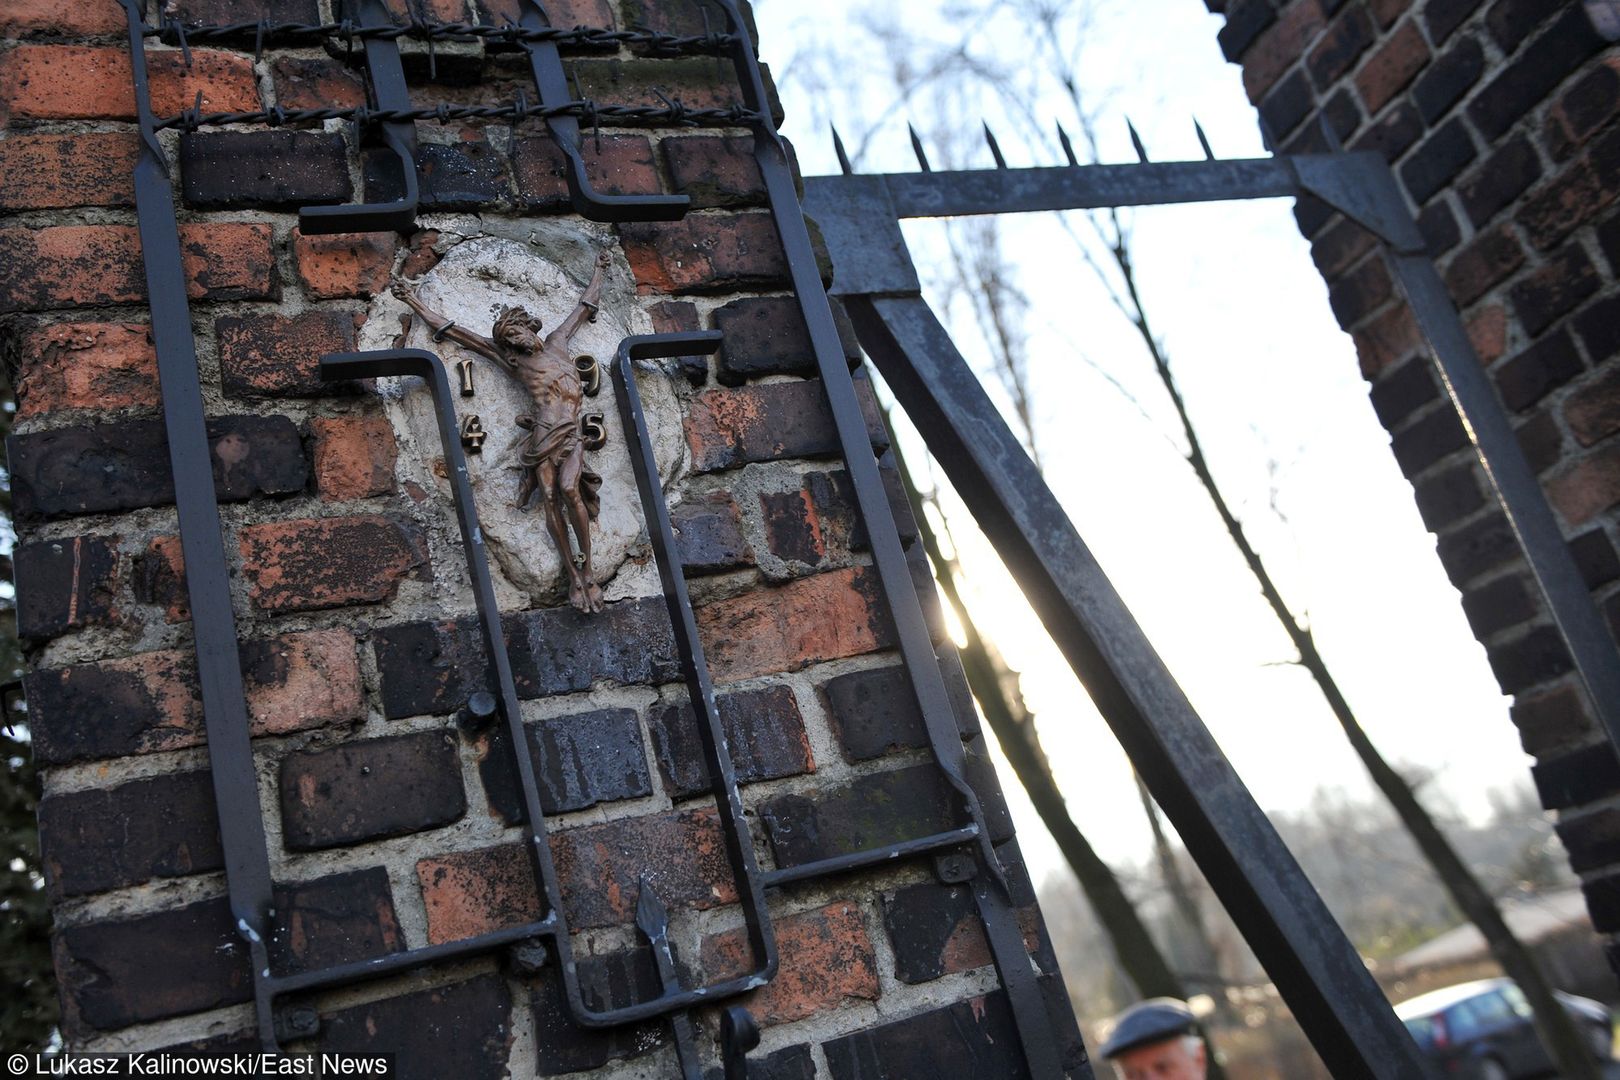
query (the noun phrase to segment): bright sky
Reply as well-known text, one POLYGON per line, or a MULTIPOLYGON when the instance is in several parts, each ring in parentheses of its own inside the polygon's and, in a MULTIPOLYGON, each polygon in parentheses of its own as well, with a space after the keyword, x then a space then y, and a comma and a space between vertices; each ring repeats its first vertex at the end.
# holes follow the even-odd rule
MULTIPOLYGON (((1218 479, 1292 605, 1309 611, 1319 645, 1367 730, 1389 760, 1439 773, 1427 796, 1482 816, 1489 788, 1526 784, 1528 765, 1479 645, 1474 640, 1369 404, 1351 341, 1337 327, 1287 200, 1154 209, 1135 214, 1135 252, 1149 317, 1156 322, 1218 479), (1271 510, 1273 484, 1286 524, 1271 510)), ((1032 302, 1028 325, 1036 433, 1053 488, 1125 600, 1264 809, 1299 810, 1324 785, 1371 797, 1371 786, 1307 673, 1285 662, 1292 650, 1173 443, 1177 424, 1143 349, 1049 218, 1004 217, 1006 249, 1032 302), (1100 367, 1141 403, 1150 420, 1096 369, 1100 367)), ((1156 160, 1201 157, 1191 121, 1195 111, 1220 156, 1251 157, 1264 152, 1237 68, 1224 62, 1215 39, 1222 22, 1200 0, 1099 0, 1084 61, 1085 95, 1109 103, 1100 129, 1103 160, 1134 161, 1123 118, 1129 114, 1156 160)), ((961 513, 956 518, 974 617, 1016 667, 1074 817, 1106 859, 1136 862, 1148 857, 1148 834, 1124 755, 986 544, 964 539, 961 513)), ((756 0, 763 54, 779 76, 791 137, 807 176, 838 169, 822 116, 842 117, 860 100, 874 117, 891 105, 879 46, 846 29, 858 11, 902 12, 910 27, 938 19, 934 0, 879 6, 847 0, 756 0), (849 57, 837 72, 855 91, 814 109, 798 55, 819 49, 849 57)), ((904 108, 895 108, 857 171, 912 171, 904 108)), ((1037 876, 1062 862, 1019 792, 1015 814, 1037 876)), ((924 274, 939 248, 935 223, 909 223, 906 234, 924 274)), ((961 349, 983 369, 989 358, 970 319, 950 322, 961 349)), ((1059 163, 1032 160, 1005 118, 995 124, 1012 165, 1059 163)), ((852 114, 840 125, 846 135, 867 126, 852 114)), ((1042 114, 1049 121, 1069 113, 1055 100, 1042 114)), ((979 40, 996 43, 1000 28, 990 23, 979 40)), ((1000 48, 1029 49, 1027 40, 1008 38, 1000 48)))

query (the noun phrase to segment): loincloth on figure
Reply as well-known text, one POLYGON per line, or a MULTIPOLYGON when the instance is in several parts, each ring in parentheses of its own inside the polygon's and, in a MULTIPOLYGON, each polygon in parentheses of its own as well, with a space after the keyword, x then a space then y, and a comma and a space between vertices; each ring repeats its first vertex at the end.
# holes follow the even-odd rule
POLYGON ((521 442, 520 457, 523 473, 515 504, 521 509, 526 507, 538 487, 538 465, 549 461, 557 472, 559 485, 565 462, 576 452, 580 452, 582 461, 578 488, 591 521, 597 520, 600 508, 600 490, 603 478, 583 462, 583 444, 578 419, 547 425, 531 416, 518 416, 516 423, 529 431, 521 442))

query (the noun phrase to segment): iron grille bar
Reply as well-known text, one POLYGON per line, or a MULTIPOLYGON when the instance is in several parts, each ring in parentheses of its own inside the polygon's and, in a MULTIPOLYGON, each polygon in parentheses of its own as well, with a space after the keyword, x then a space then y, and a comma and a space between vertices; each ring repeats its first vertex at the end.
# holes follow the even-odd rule
POLYGON ((889 845, 766 872, 763 876, 768 887, 775 887, 878 865, 904 857, 925 854, 974 842, 981 836, 980 826, 975 823, 965 827, 889 845))
POLYGON ((518 26, 460 22, 414 21, 405 24, 357 25, 351 20, 325 23, 273 22, 266 20, 214 24, 188 23, 175 19, 164 19, 159 26, 142 26, 143 35, 157 37, 168 45, 186 47, 190 42, 253 39, 260 44, 302 38, 346 41, 408 38, 430 41, 480 39, 492 45, 538 42, 586 48, 648 47, 662 53, 724 54, 732 44, 729 35, 717 33, 705 35, 674 35, 643 28, 621 30, 587 27, 563 28, 518 26))
POLYGON ((266 980, 266 992, 272 996, 309 991, 375 979, 434 963, 462 958, 533 939, 555 937, 560 923, 553 915, 541 920, 460 940, 377 957, 296 975, 273 976, 266 980))
POLYGON ((1038 471, 997 412, 976 377, 922 298, 857 298, 845 302, 867 351, 1075 671, 1324 1061, 1332 1064, 1335 1076, 1377 1079, 1428 1074, 1410 1036, 1391 1011, 1376 983, 1143 634, 1038 471))

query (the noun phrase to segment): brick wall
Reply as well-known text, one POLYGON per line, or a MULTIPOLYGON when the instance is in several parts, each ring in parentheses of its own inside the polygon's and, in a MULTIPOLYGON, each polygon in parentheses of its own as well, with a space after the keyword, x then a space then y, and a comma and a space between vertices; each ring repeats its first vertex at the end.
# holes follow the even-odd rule
MULTIPOLYGON (((321 353, 355 348, 369 309, 395 276, 425 273, 461 235, 504 222, 570 214, 557 151, 541 127, 420 124, 423 227, 413 235, 300 236, 295 207, 378 195, 390 181, 375 159, 357 160, 342 128, 164 135, 176 172, 183 247, 227 542, 259 788, 276 888, 273 965, 287 973, 448 941, 537 917, 504 738, 460 730, 454 716, 484 677, 469 589, 447 499, 411 480, 404 439, 374 387, 323 387, 314 366, 321 353)), ((122 15, 112 0, 65 4, 12 0, 0 12, 0 246, 0 337, 15 377, 19 413, 10 453, 18 542, 15 557, 33 751, 45 779, 39 817, 65 1037, 70 1048, 247 1047, 254 1042, 248 963, 228 912, 129 172, 138 152, 122 15)), ((719 327, 724 351, 684 373, 684 435, 691 459, 675 521, 759 851, 780 866, 955 825, 898 660, 761 187, 746 131, 625 128, 584 143, 598 185, 615 192, 688 192, 698 210, 678 224, 619 226, 615 246, 634 278, 639 317, 659 330, 719 327)), ((712 982, 750 963, 660 597, 619 598, 598 616, 508 602, 507 633, 586 994, 599 1007, 657 987, 631 924, 642 872, 655 875, 689 974, 712 982)), ((878 1060, 894 1075, 922 1075, 970 1057, 998 1076, 1018 1070, 1012 1021, 968 893, 915 863, 773 893, 782 973, 743 1001, 764 1026, 768 1077, 856 1077, 878 1060)), ((675 1073, 665 1026, 586 1032, 565 1019, 554 964, 530 975, 511 957, 487 957, 316 997, 320 1048, 397 1050, 407 1077, 675 1073)), ((193 61, 149 38, 155 109, 170 115, 202 95, 209 109, 360 104, 363 81, 336 50, 274 42, 256 58, 251 37, 232 47, 193 45, 193 61)), ((709 59, 662 59, 627 50, 570 57, 585 93, 605 102, 657 104, 656 89, 696 106, 733 100, 729 70, 709 59)), ((1082 1051, 953 651, 942 645, 975 780, 1014 878, 1027 934, 1073 1062, 1082 1051)), ((460 44, 440 48, 431 84, 422 49, 405 46, 416 102, 509 101, 533 84, 516 54, 460 44)), ((554 23, 702 31, 691 2, 553 0, 554 23)), ((330 0, 179 0, 178 14, 201 20, 333 18, 330 0)), ((430 0, 428 15, 505 21, 506 0, 430 0)), ((718 1022, 708 1011, 697 1017, 710 1061, 718 1022)), ((933 597, 921 551, 912 550, 919 583, 933 597)), ((906 544, 916 538, 902 499, 897 514, 906 544)))
MULTIPOLYGON (((1620 563, 1615 546, 1620 501, 1620 216, 1613 208, 1620 182, 1620 50, 1607 44, 1580 3, 1530 0, 1208 0, 1227 20, 1218 37, 1277 146, 1292 153, 1325 149, 1325 126, 1350 149, 1379 151, 1391 162, 1455 301, 1611 629, 1620 626, 1620 563)), ((1367 233, 1306 197, 1295 212, 1329 287, 1332 310, 1355 341, 1372 399, 1472 626, 1512 707, 1544 806, 1557 812, 1559 833, 1585 885, 1593 922, 1604 933, 1620 932, 1620 762, 1595 723, 1561 642, 1470 451, 1459 419, 1435 378, 1411 316, 1367 233)), ((1620 972, 1620 948, 1611 937, 1610 958, 1620 972)))

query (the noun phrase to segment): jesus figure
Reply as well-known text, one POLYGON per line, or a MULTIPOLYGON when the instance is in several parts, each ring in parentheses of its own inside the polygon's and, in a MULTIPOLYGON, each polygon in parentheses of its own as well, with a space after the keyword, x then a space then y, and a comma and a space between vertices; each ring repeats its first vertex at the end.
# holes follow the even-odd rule
POLYGON ((596 318, 606 268, 612 257, 604 251, 598 255, 593 276, 573 312, 552 332, 540 338, 541 321, 521 307, 502 308, 487 339, 424 305, 409 286, 396 282, 393 292, 424 320, 436 340, 447 338, 496 363, 523 384, 533 404, 533 413, 517 421, 530 432, 523 440, 521 461, 524 472, 515 504, 523 510, 538 490, 548 527, 569 578, 568 602, 582 613, 603 611, 602 591, 593 578, 590 529, 599 512, 601 477, 584 464, 586 439, 581 430, 581 407, 584 394, 580 374, 569 354, 570 342, 582 324, 596 318), (577 540, 577 555, 569 539, 569 523, 577 540))

